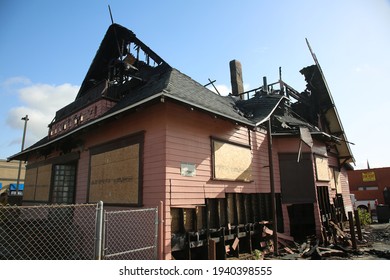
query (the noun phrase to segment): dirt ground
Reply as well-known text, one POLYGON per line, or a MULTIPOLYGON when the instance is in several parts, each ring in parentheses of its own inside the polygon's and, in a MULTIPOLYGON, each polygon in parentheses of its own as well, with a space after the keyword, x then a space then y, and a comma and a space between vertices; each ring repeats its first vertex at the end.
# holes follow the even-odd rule
POLYGON ((370 259, 390 259, 390 223, 383 224, 372 224, 364 227, 363 232, 363 241, 358 243, 358 249, 357 251, 362 254, 351 255, 351 259, 359 259, 363 260, 370 259))

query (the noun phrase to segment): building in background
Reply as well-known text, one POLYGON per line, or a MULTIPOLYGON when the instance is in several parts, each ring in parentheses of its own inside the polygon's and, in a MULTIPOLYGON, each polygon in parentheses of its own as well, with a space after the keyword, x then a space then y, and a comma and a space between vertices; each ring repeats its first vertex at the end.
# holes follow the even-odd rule
POLYGON ((373 208, 378 204, 383 204, 390 205, 390 167, 384 167, 382 168, 372 168, 356 170, 352 170, 348 171, 349 185, 351 194, 355 195, 355 207, 362 207, 368 210, 368 203, 370 203, 370 207, 373 208))
MULTIPOLYGON (((6 203, 10 203, 14 204, 14 199, 9 200, 9 196, 12 195, 12 196, 16 195, 16 188, 18 175, 19 165, 19 161, 13 161, 9 162, 3 159, 0 159, 0 192, 3 197, 4 202, 4 204, 6 200, 8 201, 6 203), (5 195, 7 195, 7 199, 5 200, 5 195)), ((23 195, 26 166, 25 164, 22 164, 21 167, 19 185, 18 191, 19 197, 23 195)))

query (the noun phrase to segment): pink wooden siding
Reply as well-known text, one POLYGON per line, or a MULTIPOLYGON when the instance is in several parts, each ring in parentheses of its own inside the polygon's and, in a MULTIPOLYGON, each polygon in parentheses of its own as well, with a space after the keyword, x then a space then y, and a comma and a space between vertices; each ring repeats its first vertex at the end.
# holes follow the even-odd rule
MULTIPOLYGON (((263 167, 268 165, 268 155, 267 146, 264 142, 265 137, 264 133, 251 131, 246 128, 236 125, 234 123, 214 117, 208 114, 204 114, 173 104, 166 103, 167 109, 166 156, 166 180, 167 200, 168 206, 179 207, 188 207, 205 204, 205 198, 220 198, 225 197, 225 193, 233 192, 244 193, 269 192, 269 169, 263 167), (253 158, 252 169, 252 176, 253 182, 242 182, 220 181, 212 179, 212 161, 211 138, 209 137, 214 137, 240 144, 251 145, 253 158), (192 177, 187 177, 181 176, 180 171, 181 163, 193 163, 196 167, 196 176, 192 177)), ((166 249, 170 251, 171 225, 171 219, 169 215, 165 221, 165 239, 166 249)), ((166 211, 170 211, 170 207, 166 207, 166 211)), ((169 259, 169 254, 165 256, 169 259)))
POLYGON ((347 170, 345 168, 341 168, 340 177, 341 181, 341 185, 343 197, 343 201, 345 209, 346 212, 353 211, 353 207, 350 195, 350 190, 349 186, 347 170))
POLYGON ((75 203, 86 203, 87 201, 87 190, 89 174, 89 153, 90 152, 87 151, 80 153, 80 157, 77 168, 76 193, 75 203))
MULTIPOLYGON (((89 148, 101 144, 145 130, 145 136, 143 160, 143 205, 147 207, 157 207, 162 201, 164 210, 163 217, 163 225, 165 229, 170 229, 169 211, 170 211, 169 205, 166 200, 166 195, 169 191, 165 183, 165 164, 166 160, 165 143, 166 136, 165 111, 165 106, 162 104, 158 104, 121 117, 120 116, 119 120, 115 119, 89 133, 84 146, 84 150, 81 154, 79 164, 79 172, 84 174, 78 177, 77 188, 78 201, 87 201, 87 186, 89 162, 89 148)), ((163 236, 164 244, 159 244, 159 248, 164 247, 164 254, 163 258, 170 258, 170 235, 164 232, 163 236)))
POLYGON ((102 129, 97 129, 90 133, 86 142, 86 146, 90 147, 98 145, 145 130, 145 136, 143 160, 143 202, 145 206, 157 206, 161 200, 164 200, 165 194, 165 187, 161 184, 164 182, 165 174, 164 166, 165 158, 165 139, 164 108, 160 106, 151 106, 153 107, 121 117, 120 121, 114 120, 102 127, 102 129))
MULTIPOLYGON (((167 156, 166 160, 167 182, 167 187, 171 190, 172 196, 170 200, 171 205, 199 205, 205 203, 205 198, 213 198, 224 197, 226 192, 241 192, 250 193, 259 192, 261 183, 260 175, 265 173, 257 165, 264 162, 260 157, 257 149, 263 149, 263 146, 254 150, 252 171, 253 177, 253 182, 236 182, 212 180, 211 140, 210 137, 215 137, 236 143, 248 145, 250 144, 248 133, 248 129, 238 126, 233 123, 223 120, 214 118, 210 115, 204 114, 194 111, 190 112, 183 108, 169 103, 167 114, 169 126, 167 127, 166 150, 167 156), (180 175, 180 167, 182 162, 195 164, 196 168, 196 176, 192 177, 185 177, 180 175), (176 117, 181 115, 186 116, 182 118, 176 117)), ((251 138, 253 143, 254 132, 251 132, 251 138)))

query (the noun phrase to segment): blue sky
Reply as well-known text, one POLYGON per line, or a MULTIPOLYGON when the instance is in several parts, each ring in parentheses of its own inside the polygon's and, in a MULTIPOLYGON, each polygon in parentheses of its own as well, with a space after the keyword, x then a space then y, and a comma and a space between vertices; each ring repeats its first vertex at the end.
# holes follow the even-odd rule
POLYGON ((5 158, 20 151, 23 128, 22 116, 29 114, 25 147, 29 146, 46 135, 48 125, 54 117, 55 111, 72 102, 111 21, 108 10, 108 3, 113 11, 114 21, 133 31, 140 39, 172 66, 205 85, 210 77, 222 92, 230 92, 229 60, 236 59, 241 61, 245 86, 249 89, 260 86, 264 75, 271 82, 278 80, 278 68, 282 67, 283 80, 299 91, 304 91, 305 81, 299 70, 314 63, 304 39, 308 38, 324 72, 349 141, 355 143, 351 148, 356 160, 356 168, 365 168, 368 159, 371 167, 381 167, 390 166, 388 111, 390 107, 390 88, 386 83, 390 77, 390 0, 336 0, 321 1, 302 0, 204 1, 181 1, 177 0, 153 1, 88 0, 76 1, 0 0, 0 94, 2 98, 0 121, 2 132, 0 140, 0 158, 5 158))

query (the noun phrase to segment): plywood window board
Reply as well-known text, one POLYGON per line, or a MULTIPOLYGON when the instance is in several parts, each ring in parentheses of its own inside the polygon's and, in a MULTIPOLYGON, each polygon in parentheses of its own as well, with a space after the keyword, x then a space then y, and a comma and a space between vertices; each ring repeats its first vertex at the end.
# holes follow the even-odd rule
POLYGON ((248 182, 252 181, 252 152, 249 146, 243 145, 238 144, 226 141, 215 139, 212 138, 212 147, 213 169, 213 179, 219 180, 236 181, 241 181, 248 182))
POLYGON ((328 158, 322 156, 316 155, 315 154, 315 159, 316 173, 317 181, 330 181, 329 167, 328 164, 328 158))
POLYGON ((25 183, 25 187, 23 201, 32 201, 49 202, 49 198, 51 181, 52 165, 50 164, 40 166, 36 167, 27 168, 26 172, 25 183))
POLYGON ((142 205, 142 156, 143 134, 142 137, 130 137, 127 139, 122 139, 117 142, 113 142, 91 149, 89 184, 89 202, 94 203, 101 200, 106 204, 136 206, 142 205))

